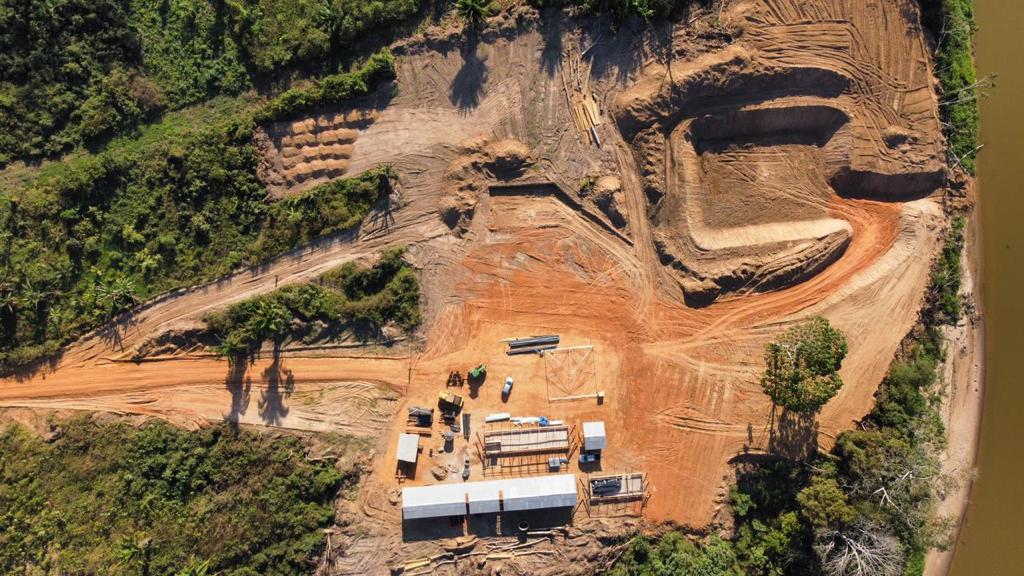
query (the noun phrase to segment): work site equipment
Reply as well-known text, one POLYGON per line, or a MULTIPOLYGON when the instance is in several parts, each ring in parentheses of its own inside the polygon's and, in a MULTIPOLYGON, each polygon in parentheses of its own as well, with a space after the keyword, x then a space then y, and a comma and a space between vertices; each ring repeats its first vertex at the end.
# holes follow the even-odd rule
POLYGON ((592 492, 599 495, 606 494, 616 493, 620 491, 622 486, 621 478, 615 477, 617 478, 608 478, 592 480, 591 485, 592 492))
POLYGON ((443 391, 439 393, 439 399, 442 404, 447 404, 455 407, 461 409, 463 406, 464 401, 462 397, 458 395, 448 392, 443 391))
POLYGON ((414 423, 419 426, 431 426, 433 419, 434 409, 415 406, 408 407, 408 421, 414 423))
POLYGON ((469 377, 474 380, 478 379, 482 377, 486 374, 486 367, 483 363, 474 368, 469 371, 469 377))

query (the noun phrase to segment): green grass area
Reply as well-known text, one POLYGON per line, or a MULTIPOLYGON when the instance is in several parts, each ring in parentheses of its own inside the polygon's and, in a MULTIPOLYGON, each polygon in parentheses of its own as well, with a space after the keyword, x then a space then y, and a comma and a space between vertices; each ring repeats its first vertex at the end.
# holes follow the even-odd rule
POLYGON ((416 327, 421 321, 419 305, 419 282, 415 271, 401 260, 405 249, 397 247, 385 251, 373 267, 363 268, 352 262, 324 274, 314 282, 284 288, 233 305, 225 311, 212 314, 205 319, 207 326, 219 339, 219 352, 224 356, 235 358, 247 355, 267 340, 301 339, 312 342, 329 338, 345 328, 354 328, 357 334, 367 340, 380 338, 382 328, 392 323, 406 330, 416 327), (314 322, 322 322, 326 327, 318 330, 309 325, 314 322), (301 323, 296 328, 295 319, 301 323))
POLYGON ((32 159, 65 153, 85 144, 98 144, 155 119, 163 112, 195 105, 220 95, 235 95, 254 88, 273 91, 294 76, 334 74, 365 56, 374 44, 386 43, 396 29, 407 24, 422 9, 423 0, 359 0, 218 2, 209 0, 45 0, 36 2, 1 0, 0 5, 0 167, 18 159, 32 159))
POLYGON ((359 480, 356 468, 340 471, 329 461, 309 462, 298 439, 275 437, 218 426, 190 433, 156 421, 134 428, 120 421, 98 423, 85 416, 57 422, 59 437, 47 443, 15 425, 0 433, 0 574, 88 574, 131 575, 145 574, 296 575, 313 573, 315 558, 325 543, 322 529, 334 523, 333 500, 341 489, 359 480))

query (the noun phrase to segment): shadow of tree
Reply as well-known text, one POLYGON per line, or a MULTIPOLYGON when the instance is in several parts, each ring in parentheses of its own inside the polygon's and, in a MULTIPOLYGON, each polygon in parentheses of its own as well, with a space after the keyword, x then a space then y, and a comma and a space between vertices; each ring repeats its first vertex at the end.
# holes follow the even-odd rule
POLYGON ((398 194, 391 179, 384 179, 381 183, 380 195, 361 227, 361 236, 365 239, 379 237, 389 233, 395 221, 394 211, 398 205, 398 194))
POLYGON ((272 426, 280 426, 290 411, 284 400, 290 397, 294 389, 294 376, 291 370, 284 367, 282 363, 281 352, 281 340, 275 340, 272 355, 272 362, 262 373, 262 379, 265 385, 258 403, 259 416, 265 425, 272 426))
POLYGON ((562 10, 547 10, 544 15, 542 33, 544 45, 541 56, 541 69, 549 76, 553 77, 562 63, 564 50, 562 33, 564 16, 562 10))
POLYGON ((228 414, 223 419, 236 429, 241 418, 247 411, 251 397, 251 378, 247 375, 249 363, 245 358, 237 358, 230 361, 229 368, 225 383, 231 395, 231 402, 228 414))
POLYGON ((817 451, 819 426, 813 413, 802 413, 783 409, 775 420, 777 410, 773 408, 772 413, 772 431, 769 446, 770 452, 787 459, 797 461, 804 461, 810 459, 817 451))
POLYGON ((475 108, 479 105, 484 86, 488 78, 488 70, 485 60, 480 57, 478 50, 480 43, 479 33, 475 32, 469 32, 465 43, 460 51, 464 61, 462 66, 454 77, 451 85, 450 102, 463 112, 467 112, 475 108))

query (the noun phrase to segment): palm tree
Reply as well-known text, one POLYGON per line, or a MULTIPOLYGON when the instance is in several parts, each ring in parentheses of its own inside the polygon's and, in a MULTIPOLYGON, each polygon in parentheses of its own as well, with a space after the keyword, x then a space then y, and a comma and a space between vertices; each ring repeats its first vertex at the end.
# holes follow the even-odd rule
POLYGON ((127 308, 137 303, 134 282, 126 276, 119 276, 108 282, 104 282, 101 278, 98 282, 95 290, 99 298, 100 302, 105 304, 110 312, 114 313, 127 308))
POLYGON ((144 538, 139 539, 131 538, 125 538, 120 541, 117 554, 119 564, 137 569, 139 574, 144 576, 149 574, 150 538, 144 538))
POLYGON ((490 15, 492 7, 490 0, 456 0, 455 4, 457 12, 468 22, 475 28, 479 26, 488 15, 490 15))

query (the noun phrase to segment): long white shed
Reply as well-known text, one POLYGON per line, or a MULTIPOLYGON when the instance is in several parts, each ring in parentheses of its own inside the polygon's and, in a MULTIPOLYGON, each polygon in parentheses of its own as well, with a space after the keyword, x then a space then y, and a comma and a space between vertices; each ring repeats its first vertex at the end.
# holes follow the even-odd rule
POLYGON ((555 475, 461 483, 450 483, 428 486, 402 488, 403 516, 406 520, 472 514, 493 513, 501 511, 514 511, 533 510, 576 506, 577 500, 576 479, 574 474, 555 475))
POLYGON ((516 511, 568 507, 576 506, 576 476, 572 474, 523 478, 508 480, 502 488, 502 498, 505 511, 516 511))

